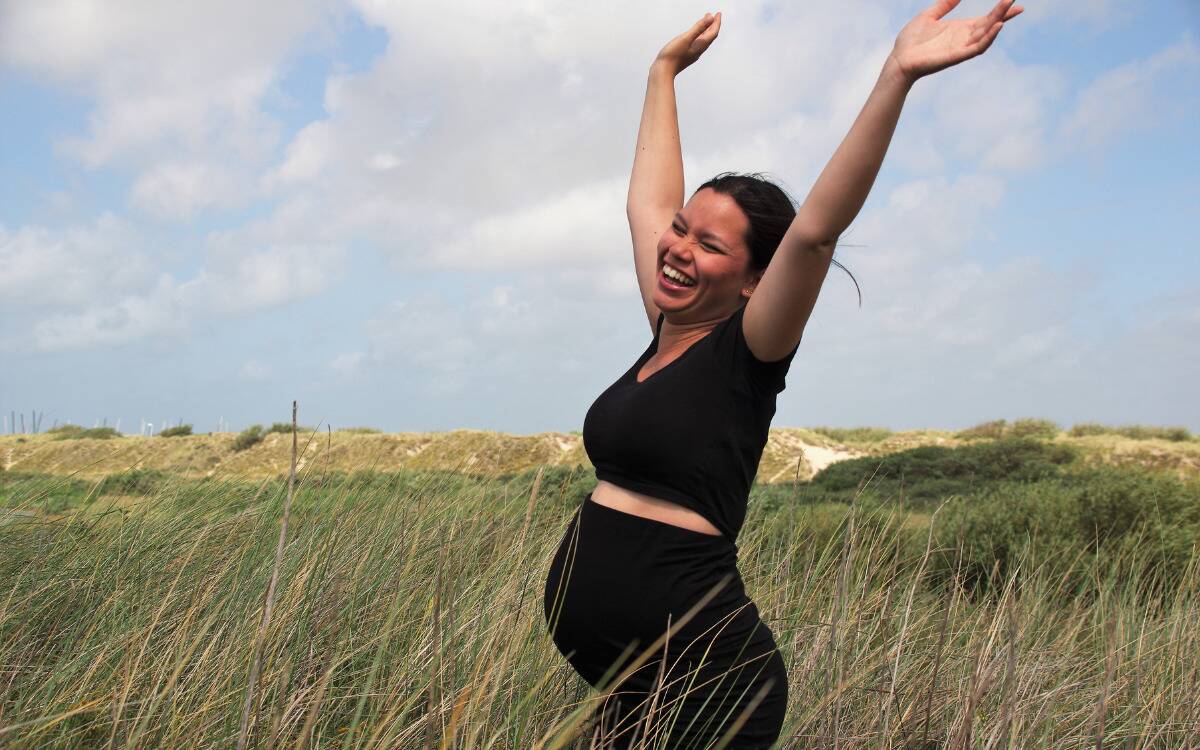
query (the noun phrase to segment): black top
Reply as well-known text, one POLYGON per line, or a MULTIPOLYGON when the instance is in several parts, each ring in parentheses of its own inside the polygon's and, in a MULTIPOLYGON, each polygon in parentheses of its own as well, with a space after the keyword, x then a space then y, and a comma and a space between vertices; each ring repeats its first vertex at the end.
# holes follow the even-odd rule
POLYGON ((636 378, 643 365, 656 353, 664 317, 661 313, 652 342, 631 368, 598 397, 586 413, 582 434, 585 449, 596 470, 596 477, 630 490, 668 500, 699 512, 731 541, 736 539, 745 518, 747 502, 775 411, 777 394, 785 390, 785 377, 798 346, 778 362, 762 362, 747 347, 742 328, 744 305, 672 361, 638 384, 636 378))

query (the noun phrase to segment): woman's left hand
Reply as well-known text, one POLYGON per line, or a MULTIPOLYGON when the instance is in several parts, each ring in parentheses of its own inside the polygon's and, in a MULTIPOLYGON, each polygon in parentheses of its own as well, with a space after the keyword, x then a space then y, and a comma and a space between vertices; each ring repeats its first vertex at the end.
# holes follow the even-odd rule
POLYGON ((960 0, 939 0, 919 14, 902 29, 897 38, 891 56, 901 73, 912 81, 981 54, 991 45, 1005 22, 1020 14, 1024 8, 1020 6, 1012 7, 1015 0, 1000 0, 988 15, 967 19, 942 19, 958 4, 960 0))

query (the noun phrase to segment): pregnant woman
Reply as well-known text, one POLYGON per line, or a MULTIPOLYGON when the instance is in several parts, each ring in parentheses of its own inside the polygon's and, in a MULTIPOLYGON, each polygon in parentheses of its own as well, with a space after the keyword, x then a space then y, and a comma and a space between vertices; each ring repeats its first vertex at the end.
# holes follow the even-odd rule
POLYGON ((595 728, 603 747, 711 748, 769 748, 780 738, 788 696, 788 675, 772 633, 745 592, 737 566, 737 538, 784 379, 831 262, 837 240, 862 207, 883 160, 907 93, 917 79, 985 52, 1004 24, 1024 9, 1002 0, 985 17, 945 20, 958 0, 940 0, 904 26, 861 113, 798 210, 779 187, 754 175, 721 174, 700 186, 686 204, 673 82, 717 38, 722 14, 708 15, 664 46, 651 66, 627 202, 637 278, 653 337, 645 352, 589 407, 582 432, 598 480, 568 524, 545 583, 544 607, 551 638, 575 670, 592 685, 611 689, 595 728))

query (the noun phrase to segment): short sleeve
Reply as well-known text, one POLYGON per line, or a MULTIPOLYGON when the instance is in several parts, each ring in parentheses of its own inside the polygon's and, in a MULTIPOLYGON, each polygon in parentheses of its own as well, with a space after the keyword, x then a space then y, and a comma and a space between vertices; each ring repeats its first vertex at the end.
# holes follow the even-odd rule
POLYGON ((799 343, 782 359, 772 362, 765 362, 757 358, 749 348, 745 339, 742 324, 745 304, 728 318, 717 343, 720 357, 728 366, 735 385, 739 385, 755 396, 768 397, 782 392, 786 386, 786 377, 793 359, 798 349, 799 343))

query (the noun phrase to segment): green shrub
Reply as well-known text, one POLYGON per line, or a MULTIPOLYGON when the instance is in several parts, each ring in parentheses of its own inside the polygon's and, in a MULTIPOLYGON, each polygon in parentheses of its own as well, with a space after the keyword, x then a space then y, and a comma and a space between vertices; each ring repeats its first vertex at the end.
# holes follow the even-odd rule
MULTIPOLYGON (((292 431, 292 423, 275 422, 265 432, 266 434, 279 433, 290 434, 292 431)), ((296 429, 298 433, 312 433, 314 428, 302 425, 298 425, 296 429)))
POLYGON ((950 495, 974 495, 983 488, 1004 481, 1036 481, 1061 475, 1063 467, 1075 461, 1076 451, 1068 446, 1024 438, 1005 438, 990 442, 969 444, 955 447, 924 446, 883 456, 863 457, 833 463, 814 476, 805 492, 807 500, 815 502, 835 501, 850 502, 861 482, 870 478, 863 494, 881 499, 898 499, 903 484, 904 502, 923 505, 939 502, 950 495))
POLYGON ((981 439, 1030 438, 1052 439, 1057 437, 1060 432, 1060 426, 1051 420, 1030 418, 1025 418, 1017 420, 1010 424, 1003 419, 986 422, 957 432, 956 437, 967 440, 981 439))
POLYGON ((956 437, 963 439, 998 439, 1003 437, 1005 428, 1007 423, 1005 419, 1001 419, 982 423, 966 429, 957 432, 956 437))
POLYGON ((174 479, 174 475, 168 472, 160 470, 139 468, 105 476, 100 482, 95 495, 108 494, 141 495, 146 496, 154 494, 166 483, 174 479))
POLYGON ((1027 418, 1017 420, 1005 429, 1004 437, 1022 437, 1052 439, 1056 438, 1061 431, 1059 425, 1052 420, 1027 418))
POLYGON ((934 520, 935 551, 930 563, 935 580, 946 581, 954 575, 961 545, 960 580, 970 588, 987 589, 1005 580, 1022 560, 1027 574, 1037 567, 1062 581, 1070 594, 1086 591, 1101 584, 1100 577, 1138 582, 1149 587, 1171 586, 1195 556, 1200 535, 1200 484, 1183 482, 1169 475, 1124 467, 1096 466, 1075 473, 1035 483, 1005 482, 992 486, 974 497, 952 500, 934 520))
POLYGON ((1169 427, 1134 425, 1118 427, 1115 432, 1126 437, 1142 440, 1149 439, 1162 439, 1176 441, 1182 441, 1189 440, 1191 436, 1189 431, 1182 427, 1169 427))
POLYGON ((1068 433, 1073 437, 1106 434, 1115 434, 1134 439, 1161 439, 1178 442, 1193 440, 1193 436, 1187 428, 1178 426, 1166 426, 1168 427, 1138 425, 1110 426, 1092 422, 1075 424, 1068 433))
POLYGON ((233 444, 233 450, 237 452, 245 450, 257 444, 263 440, 265 434, 261 425, 255 424, 240 432, 236 437, 233 444))
POLYGON ((192 424, 186 424, 164 429, 157 434, 161 437, 167 437, 188 436, 192 435, 192 424))
POLYGON ((13 507, 36 508, 45 513, 58 513, 80 502, 92 490, 93 482, 72 477, 48 475, 28 472, 8 471, 3 473, 3 480, 0 484, 0 507, 7 508, 13 507))
POLYGON ((72 426, 76 428, 69 430, 55 430, 56 434, 55 440, 74 439, 83 439, 87 438, 98 439, 108 439, 121 436, 114 428, 108 427, 104 427, 85 429, 72 426))
POLYGON ((45 431, 49 434, 62 434, 79 432, 84 430, 84 427, 68 423, 64 423, 45 431))
POLYGON ((880 442, 895 434, 892 430, 884 428, 867 427, 841 428, 820 426, 811 428, 813 432, 819 433, 839 442, 848 442, 865 443, 880 442))
POLYGON ((1068 432, 1068 435, 1072 437, 1081 437, 1114 433, 1113 428, 1096 422, 1086 422, 1073 425, 1068 432))

